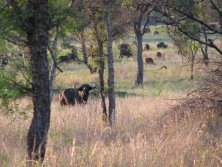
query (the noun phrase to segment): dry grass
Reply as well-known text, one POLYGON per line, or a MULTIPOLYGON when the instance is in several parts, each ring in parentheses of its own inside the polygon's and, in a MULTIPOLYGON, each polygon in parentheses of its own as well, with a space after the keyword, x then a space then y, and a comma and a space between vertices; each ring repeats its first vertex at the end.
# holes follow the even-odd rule
MULTIPOLYGON (((171 118, 175 117, 170 123, 163 119, 172 105, 179 102, 168 101, 159 97, 154 98, 140 97, 126 97, 124 98, 117 98, 117 117, 115 127, 111 128, 104 126, 101 120, 100 101, 96 99, 92 99, 86 106, 65 107, 61 108, 55 99, 52 105, 52 112, 50 132, 49 132, 46 158, 44 162, 46 166, 94 166, 99 166, 103 167, 110 166, 166 166, 200 166, 213 167, 222 165, 222 138, 220 133, 217 133, 218 129, 221 132, 222 118, 216 114, 211 112, 201 113, 199 112, 195 113, 190 110, 184 111, 185 115, 180 120, 177 112, 171 112, 171 118)), ((25 121, 19 120, 15 122, 8 119, 1 115, 0 119, 3 124, 0 125, 1 134, 0 137, 1 141, 0 148, 1 146, 0 156, 1 166, 25 166, 25 141, 27 130, 31 119, 25 121)))
MULTIPOLYGON (((186 105, 177 100, 169 100, 184 98, 187 92, 195 83, 188 80, 189 74, 186 67, 181 67, 181 60, 177 55, 173 54, 174 50, 166 50, 165 54, 168 55, 167 60, 157 60, 157 66, 145 66, 144 75, 144 87, 140 88, 135 88, 133 79, 135 78, 136 70, 136 62, 132 59, 117 60, 120 61, 115 64, 116 74, 116 88, 118 95, 116 99, 116 108, 117 112, 115 126, 111 128, 104 125, 102 119, 100 100, 96 95, 90 98, 86 106, 62 107, 58 104, 58 98, 56 95, 52 104, 51 119, 51 124, 48 139, 46 157, 44 163, 47 167, 118 167, 190 167, 216 167, 222 166, 222 117, 212 111, 212 107, 203 113, 201 104, 193 108, 186 105), (163 65, 168 65, 168 70, 157 70, 163 65), (171 106, 180 106, 184 104, 179 109, 171 106), (124 96, 120 96, 121 92, 126 93, 124 96)), ((27 131, 31 121, 32 113, 29 105, 31 99, 25 98, 18 101, 20 107, 24 109, 27 113, 28 119, 18 119, 17 117, 7 116, 0 114, 0 141, 0 166, 5 167, 21 167, 25 166, 26 160, 26 139, 27 131)), ((88 82, 93 81, 97 82, 98 78, 96 74, 92 75, 80 65, 74 65, 71 64, 63 67, 67 73, 59 75, 56 81, 56 87, 70 87, 76 82, 88 82)), ((198 74, 194 77, 198 78, 198 74)))

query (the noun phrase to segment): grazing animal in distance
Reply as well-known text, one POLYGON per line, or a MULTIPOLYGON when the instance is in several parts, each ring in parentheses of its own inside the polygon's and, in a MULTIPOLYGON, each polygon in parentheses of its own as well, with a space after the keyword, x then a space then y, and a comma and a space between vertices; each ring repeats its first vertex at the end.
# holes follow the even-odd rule
POLYGON ((71 53, 69 53, 63 56, 60 56, 58 60, 59 63, 69 63, 75 61, 80 61, 77 54, 78 54, 77 51, 77 50, 74 46, 73 49, 72 48, 71 53))
POLYGON ((129 57, 133 56, 131 49, 129 45, 130 44, 127 44, 123 43, 119 45, 118 48, 120 50, 120 54, 119 58, 123 58, 123 56, 125 56, 129 57))
POLYGON ((86 104, 88 100, 89 93, 91 90, 96 88, 96 83, 93 82, 89 84, 75 84, 73 88, 69 88, 64 90, 64 91, 59 94, 59 101, 62 106, 65 105, 75 105, 76 103, 79 104, 86 104))
POLYGON ((168 45, 163 42, 160 42, 157 44, 157 48, 167 48, 168 45))
POLYGON ((156 56, 158 57, 156 58, 163 58, 163 54, 161 52, 157 52, 156 56))
POLYGON ((60 56, 59 59, 59 63, 69 63, 70 61, 70 57, 68 56, 60 56))
POLYGON ((154 60, 153 59, 149 57, 145 57, 144 61, 145 60, 144 64, 145 63, 146 64, 155 65, 154 60))
POLYGON ((160 33, 158 31, 153 31, 155 32, 152 34, 157 35, 160 33))
POLYGON ((149 33, 150 32, 150 28, 146 26, 145 28, 144 26, 144 31, 145 33, 149 33))
POLYGON ((143 51, 148 50, 150 50, 150 45, 148 44, 144 44, 143 47, 143 51))
POLYGON ((79 59, 77 53, 77 49, 75 48, 74 47, 69 55, 69 59, 74 61, 79 59))
POLYGON ((123 56, 127 56, 128 58, 133 56, 131 51, 129 50, 121 50, 120 53, 120 58, 123 58, 123 56))

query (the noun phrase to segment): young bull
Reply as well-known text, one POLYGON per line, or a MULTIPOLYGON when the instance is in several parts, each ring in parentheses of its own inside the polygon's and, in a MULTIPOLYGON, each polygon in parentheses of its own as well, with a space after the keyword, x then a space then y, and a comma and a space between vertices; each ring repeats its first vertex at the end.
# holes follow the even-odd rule
POLYGON ((83 85, 76 84, 75 83, 74 88, 70 88, 66 89, 61 93, 60 93, 59 97, 59 101, 61 105, 75 105, 76 103, 81 104, 86 104, 88 100, 89 92, 90 91, 95 88, 96 88, 96 83, 91 83, 90 85, 88 84, 81 84, 83 85))
POLYGON ((149 57, 145 57, 144 62, 146 64, 152 65, 156 65, 153 60, 153 59, 149 57))

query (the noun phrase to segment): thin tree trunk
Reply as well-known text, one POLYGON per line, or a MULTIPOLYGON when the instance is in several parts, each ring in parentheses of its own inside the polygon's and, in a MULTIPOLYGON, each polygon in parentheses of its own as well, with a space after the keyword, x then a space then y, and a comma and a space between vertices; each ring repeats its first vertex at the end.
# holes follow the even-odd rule
POLYGON ((192 50, 191 56, 191 60, 190 64, 191 62, 190 67, 191 74, 190 79, 193 80, 194 78, 194 62, 195 58, 195 54, 192 50))
POLYGON ((142 34, 141 36, 138 32, 136 35, 137 41, 137 63, 138 69, 137 67, 138 72, 137 70, 137 74, 136 83, 135 81, 136 86, 139 86, 143 84, 143 72, 144 68, 143 66, 142 51, 142 34))
POLYGON ((100 90, 99 90, 101 98, 102 114, 103 112, 102 118, 105 123, 107 120, 107 110, 105 100, 105 96, 104 91, 105 91, 104 74, 105 65, 104 60, 105 62, 104 58, 103 43, 101 39, 99 34, 97 22, 95 16, 96 15, 91 16, 93 17, 93 24, 95 32, 96 40, 98 45, 98 49, 100 60, 99 74, 100 86, 100 90))
POLYGON ((203 49, 203 47, 201 47, 201 51, 203 55, 203 60, 205 65, 208 66, 209 64, 208 50, 208 46, 206 44, 203 49))
MULTIPOLYGON (((50 71, 49 84, 50 82, 50 103, 52 102, 53 96, 54 95, 53 92, 53 85, 56 75, 56 66, 57 66, 56 62, 52 60, 52 65, 50 71)), ((59 31, 58 27, 56 27, 56 31, 52 46, 51 54, 55 54, 51 56, 54 56, 54 59, 57 60, 57 55, 54 51, 56 47, 57 43, 58 29, 59 31)))
MULTIPOLYGON (((107 119, 107 110, 105 100, 105 93, 104 95, 105 89, 104 75, 105 63, 104 65, 104 60, 101 60, 99 70, 100 87, 100 90, 99 90, 101 98, 101 103, 103 116, 102 117, 103 121, 105 121, 106 123, 107 119)), ((99 48, 99 52, 100 52, 99 54, 101 59, 102 59, 104 58, 100 55, 103 55, 103 46, 100 45, 99 48)))
POLYGON ((46 143, 47 135, 50 124, 50 93, 49 78, 48 61, 47 57, 48 35, 48 0, 37 1, 33 0, 28 0, 28 8, 34 13, 28 21, 30 28, 27 32, 27 38, 30 51, 31 55, 32 82, 33 100, 34 110, 33 117, 28 133, 27 140, 28 150, 27 148, 28 154, 28 160, 37 160, 41 162, 44 160, 46 149, 46 143))
POLYGON ((107 42, 108 60, 108 89, 109 107, 109 124, 112 125, 115 121, 115 93, 114 76, 114 65, 113 50, 112 45, 113 41, 112 36, 112 22, 110 18, 110 10, 108 6, 107 16, 107 20, 106 20, 108 36, 107 37, 107 42))
MULTIPOLYGON (((204 49, 202 46, 201 49, 203 56, 204 63, 207 67, 209 63, 208 50, 208 45, 204 45, 204 49)), ((208 38, 207 33, 205 27, 204 30, 204 34, 205 42, 208 43, 208 38)))

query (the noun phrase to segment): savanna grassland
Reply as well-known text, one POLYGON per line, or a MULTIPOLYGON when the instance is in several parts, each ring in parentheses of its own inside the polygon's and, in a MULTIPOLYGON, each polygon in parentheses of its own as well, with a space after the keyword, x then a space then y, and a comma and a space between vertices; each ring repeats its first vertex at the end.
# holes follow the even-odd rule
MULTIPOLYGON (((115 64, 116 108, 116 116, 115 125, 111 128, 104 125, 102 121, 102 116, 100 102, 98 95, 98 87, 92 93, 87 105, 83 106, 60 107, 58 100, 58 93, 65 88, 71 87, 76 82, 85 83, 90 82, 94 82, 98 83, 98 74, 90 74, 89 70, 82 64, 75 63, 65 64, 60 67, 66 72, 58 74, 55 83, 55 95, 51 107, 51 123, 47 145, 47 151, 44 165, 51 167, 123 167, 190 167, 194 166, 199 167, 216 167, 222 166, 222 118, 216 113, 210 111, 206 112, 202 112, 201 104, 194 109, 184 107, 182 111, 175 108, 175 106, 181 106, 188 93, 198 88, 199 82, 204 79, 207 71, 201 60, 201 55, 198 55, 195 64, 195 71, 194 80, 190 80, 189 64, 187 66, 186 60, 177 54, 177 50, 167 35, 159 30, 160 34, 156 36, 147 33, 144 38, 144 43, 147 42, 151 45, 151 50, 142 53, 153 58, 157 65, 144 65, 144 83, 143 87, 135 87, 135 81, 137 64, 135 55, 136 51, 133 45, 133 36, 125 40, 132 45, 135 57, 119 59, 119 52, 116 47, 118 43, 114 45, 115 64), (169 46, 167 49, 156 49, 156 43, 160 41, 166 41, 169 46), (164 59, 156 59, 156 51, 161 51, 164 55, 164 59), (159 68, 163 66, 167 66, 167 70, 159 68)), ((26 165, 26 137, 32 114, 29 98, 23 98, 14 102, 15 106, 20 114, 0 115, 0 166, 5 167, 21 167, 26 165)))

